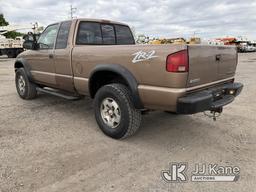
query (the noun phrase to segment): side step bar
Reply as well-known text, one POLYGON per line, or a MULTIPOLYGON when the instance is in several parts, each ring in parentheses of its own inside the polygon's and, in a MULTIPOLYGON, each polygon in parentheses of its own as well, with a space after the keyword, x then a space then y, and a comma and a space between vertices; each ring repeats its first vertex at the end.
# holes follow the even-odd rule
POLYGON ((36 89, 39 93, 40 92, 48 94, 59 97, 69 100, 78 100, 82 98, 79 96, 68 95, 60 92, 57 91, 59 90, 51 89, 46 89, 38 87, 36 87, 36 89))

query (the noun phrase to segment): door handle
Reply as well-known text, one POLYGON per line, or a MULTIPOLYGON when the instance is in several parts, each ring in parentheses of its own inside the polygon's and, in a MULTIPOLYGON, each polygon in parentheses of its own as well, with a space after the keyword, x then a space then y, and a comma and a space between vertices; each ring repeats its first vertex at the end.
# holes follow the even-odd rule
POLYGON ((49 54, 49 58, 52 59, 53 59, 54 55, 53 57, 53 54, 49 54))
POLYGON ((216 59, 215 57, 216 61, 220 61, 221 59, 221 55, 220 54, 216 55, 216 59))

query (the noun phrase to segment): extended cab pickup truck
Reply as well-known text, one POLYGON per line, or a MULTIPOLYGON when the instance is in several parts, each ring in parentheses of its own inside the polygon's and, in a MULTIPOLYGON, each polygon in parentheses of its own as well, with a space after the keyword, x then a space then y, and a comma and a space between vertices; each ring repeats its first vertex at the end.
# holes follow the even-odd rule
POLYGON ((28 50, 20 54, 15 62, 16 86, 19 96, 24 99, 34 99, 39 91, 70 99, 77 99, 87 95, 94 99, 95 118, 101 130, 107 135, 116 139, 125 138, 135 133, 140 125, 142 112, 146 110, 160 110, 172 112, 179 114, 192 114, 206 111, 221 112, 223 107, 233 101, 236 96, 241 92, 243 84, 233 82, 237 64, 237 52, 235 47, 229 46, 183 45, 137 45, 130 29, 126 24, 106 20, 84 19, 76 19, 52 24, 47 27, 36 42, 27 40, 23 45, 28 50))

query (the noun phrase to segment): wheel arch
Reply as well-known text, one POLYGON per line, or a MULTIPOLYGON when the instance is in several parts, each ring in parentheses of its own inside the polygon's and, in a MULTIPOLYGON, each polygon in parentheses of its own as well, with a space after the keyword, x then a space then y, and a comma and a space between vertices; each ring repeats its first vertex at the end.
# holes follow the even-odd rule
POLYGON ((124 84, 128 87, 132 94, 132 101, 134 104, 135 108, 139 109, 143 109, 144 107, 140 99, 138 89, 138 83, 134 76, 133 75, 129 70, 122 66, 117 64, 99 64, 94 68, 90 74, 89 79, 89 91, 91 98, 95 98, 94 97, 97 91, 100 87, 110 83, 114 83, 111 80, 110 76, 115 76, 115 79, 116 77, 118 81, 113 81, 116 83, 120 83, 124 84), (99 77, 102 81, 104 79, 103 83, 100 83, 99 77))
POLYGON ((29 80, 32 81, 32 76, 30 71, 30 67, 26 61, 25 59, 21 58, 18 59, 17 58, 14 64, 14 69, 16 73, 17 69, 21 68, 25 68, 24 69, 29 80))

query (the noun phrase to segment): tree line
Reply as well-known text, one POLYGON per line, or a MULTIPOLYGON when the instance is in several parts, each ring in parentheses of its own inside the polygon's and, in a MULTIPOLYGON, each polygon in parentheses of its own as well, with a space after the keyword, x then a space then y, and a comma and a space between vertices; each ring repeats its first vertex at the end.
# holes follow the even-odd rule
MULTIPOLYGON (((24 34, 19 32, 13 31, 11 31, 6 33, 3 35, 7 38, 11 38, 14 39, 18 36, 23 36, 24 34)), ((0 15, 0 26, 8 26, 9 24, 8 20, 7 22, 3 14, 1 12, 0 15)))

